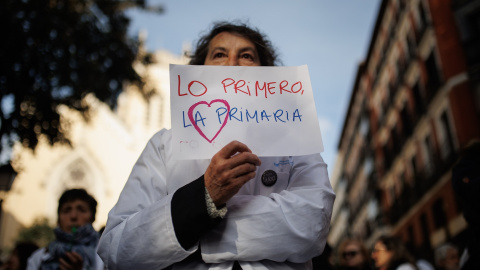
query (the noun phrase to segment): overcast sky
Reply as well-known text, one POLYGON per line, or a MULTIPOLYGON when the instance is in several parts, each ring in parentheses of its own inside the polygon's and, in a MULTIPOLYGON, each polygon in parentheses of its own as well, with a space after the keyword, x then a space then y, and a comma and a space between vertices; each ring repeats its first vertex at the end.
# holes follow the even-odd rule
POLYGON ((332 174, 337 151, 337 147, 358 65, 365 58, 381 0, 244 0, 240 1, 220 0, 191 1, 183 0, 161 1, 157 0, 146 0, 150 4, 163 4, 166 12, 160 15, 132 10, 127 13, 131 16, 130 36, 137 35, 140 30, 147 30, 146 46, 149 51, 164 49, 180 56, 184 44, 191 44, 198 39, 200 33, 207 31, 214 21, 225 20, 239 20, 259 29, 268 36, 278 51, 284 66, 308 65, 325 150, 322 154, 329 167, 328 172, 332 174))

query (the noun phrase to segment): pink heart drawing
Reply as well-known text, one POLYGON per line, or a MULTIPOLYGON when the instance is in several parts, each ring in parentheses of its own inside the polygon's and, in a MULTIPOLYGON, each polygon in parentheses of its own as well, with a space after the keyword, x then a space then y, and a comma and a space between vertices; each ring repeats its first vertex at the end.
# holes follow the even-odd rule
POLYGON ((227 122, 229 113, 226 113, 225 116, 223 123, 212 139, 207 138, 203 131, 198 126, 196 122, 193 117, 193 112, 195 108, 196 107, 201 104, 205 104, 210 108, 212 103, 219 102, 223 103, 227 108, 227 112, 230 112, 230 107, 229 103, 225 100, 221 99, 215 99, 208 103, 205 101, 201 101, 194 104, 189 108, 188 115, 189 118, 191 123, 200 135, 204 138, 209 142, 212 143, 212 142, 219 134, 227 122))

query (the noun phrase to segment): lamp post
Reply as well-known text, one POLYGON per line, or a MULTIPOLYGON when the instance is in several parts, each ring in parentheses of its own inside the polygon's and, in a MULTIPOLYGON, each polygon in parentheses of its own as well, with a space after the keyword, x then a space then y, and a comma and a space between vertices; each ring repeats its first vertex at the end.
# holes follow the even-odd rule
POLYGON ((3 211, 2 206, 6 192, 10 190, 14 180, 17 174, 9 162, 8 164, 2 165, 0 167, 0 232, 1 234, 1 230, 3 215, 3 211))
POLYGON ((6 192, 10 190, 14 180, 17 174, 11 165, 10 166, 10 163, 0 166, 0 191, 6 192))

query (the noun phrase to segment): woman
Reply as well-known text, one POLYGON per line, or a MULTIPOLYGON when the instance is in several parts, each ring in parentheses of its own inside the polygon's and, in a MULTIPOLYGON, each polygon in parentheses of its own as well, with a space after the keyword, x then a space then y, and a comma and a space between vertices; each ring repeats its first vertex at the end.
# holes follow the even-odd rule
MULTIPOLYGON (((109 269, 205 269, 312 269, 311 259, 322 252, 327 237, 334 197, 329 181, 325 163, 319 154, 294 157, 258 157, 245 144, 235 141, 228 143, 209 160, 176 160, 173 156, 172 131, 164 129, 153 136, 136 163, 115 207, 110 211, 106 227, 97 250, 109 269), (278 176, 278 183, 267 187, 262 180, 262 175, 273 175, 278 176)), ((242 66, 246 67, 276 64, 276 55, 265 37, 257 31, 246 26, 227 23, 219 23, 199 41, 190 64, 195 65, 242 66)))
POLYGON ((29 259, 27 269, 31 270, 68 269, 73 269, 77 270, 86 269, 103 269, 103 263, 96 253, 96 249, 99 237, 99 235, 92 226, 95 219, 96 208, 97 204, 96 200, 83 189, 71 189, 64 192, 60 198, 57 211, 58 217, 58 225, 54 230, 56 239, 50 243, 46 248, 42 248, 33 253, 29 259))
POLYGON ((364 244, 360 241, 356 239, 345 239, 339 246, 337 255, 338 257, 338 265, 340 270, 362 270, 371 269, 367 249, 364 244))
POLYGON ((34 251, 38 249, 38 247, 35 243, 31 242, 19 242, 21 243, 17 243, 15 247, 7 261, 4 265, 0 266, 0 270, 25 270, 27 266, 27 260, 34 251))
POLYGON ((407 250, 404 244, 398 239, 394 237, 382 236, 376 242, 372 251, 372 258, 375 264, 375 268, 381 270, 418 270, 418 269, 413 258, 407 250))

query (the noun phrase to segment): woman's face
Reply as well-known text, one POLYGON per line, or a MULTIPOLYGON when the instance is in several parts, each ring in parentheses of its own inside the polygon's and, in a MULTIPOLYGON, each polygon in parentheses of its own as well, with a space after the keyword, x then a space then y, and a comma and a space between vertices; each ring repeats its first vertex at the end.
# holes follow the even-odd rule
POLYGON ((64 203, 60 209, 59 213, 59 217, 58 224, 61 230, 67 232, 71 232, 73 227, 80 227, 86 225, 91 222, 92 218, 93 218, 92 213, 87 202, 78 199, 73 201, 64 203))
POLYGON ((355 244, 351 243, 351 244, 346 245, 341 255, 344 259, 345 263, 346 266, 351 267, 356 267, 361 265, 365 263, 365 258, 363 257, 359 247, 355 244))
POLYGON ((260 60, 254 44, 248 39, 232 33, 226 32, 221 32, 214 37, 210 42, 207 55, 204 64, 207 65, 238 66, 260 66, 260 60))
POLYGON ((379 241, 374 245, 374 249, 372 251, 372 259, 373 259, 375 263, 375 267, 379 269, 387 267, 389 262, 393 255, 392 251, 387 250, 386 246, 381 242, 379 241))

